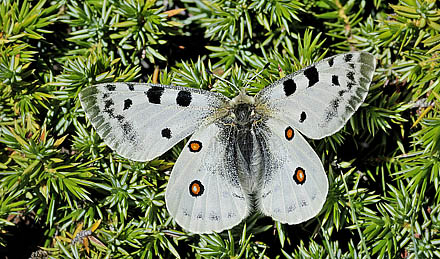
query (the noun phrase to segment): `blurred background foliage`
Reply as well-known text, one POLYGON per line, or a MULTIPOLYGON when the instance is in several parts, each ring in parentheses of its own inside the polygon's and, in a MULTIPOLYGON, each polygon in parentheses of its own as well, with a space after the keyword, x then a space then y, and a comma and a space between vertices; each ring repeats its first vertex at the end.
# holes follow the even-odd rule
POLYGON ((440 54, 440 8, 436 0, 301 0, 180 1, 128 0, 39 0, 3 0, 0 4, 0 254, 6 258, 205 258, 427 258, 440 257, 440 54), (249 93, 255 93, 271 82, 327 56, 354 50, 364 50, 376 55, 378 66, 367 99, 343 130, 323 140, 311 142, 322 159, 330 181, 330 192, 320 216, 295 226, 283 225, 259 214, 253 215, 232 230, 212 235, 196 235, 185 232, 169 217, 164 202, 164 192, 171 169, 183 146, 178 145, 159 158, 147 163, 132 162, 118 156, 104 145, 86 119, 77 97, 80 90, 97 83, 117 81, 155 82, 213 90, 231 97, 237 94, 237 90, 210 76, 207 69, 241 87, 268 63, 268 67, 249 87, 249 93))

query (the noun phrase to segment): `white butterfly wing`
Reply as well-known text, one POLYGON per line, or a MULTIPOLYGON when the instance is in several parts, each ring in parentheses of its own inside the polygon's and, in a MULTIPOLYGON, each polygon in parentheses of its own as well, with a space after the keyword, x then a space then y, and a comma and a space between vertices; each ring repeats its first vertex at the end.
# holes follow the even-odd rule
POLYGON ((132 160, 141 161, 149 161, 162 154, 183 139, 191 134, 202 124, 204 119, 213 114, 226 100, 221 94, 190 88, 150 84, 124 83, 107 83, 97 85, 84 89, 79 95, 81 103, 92 124, 105 143, 122 156, 132 160))
POLYGON ((265 128, 256 128, 257 134, 264 149, 263 156, 264 171, 262 175, 262 187, 259 193, 259 205, 260 209, 264 214, 269 216, 282 223, 297 224, 307 220, 317 215, 322 208, 325 202, 328 190, 328 180, 321 162, 318 156, 307 142, 302 136, 293 126, 274 119, 270 119, 266 121, 265 128))
POLYGON ((213 123, 196 131, 190 139, 178 159, 172 171, 165 195, 167 209, 177 223, 185 229, 194 233, 203 233, 220 232, 239 224, 248 214, 249 208, 248 198, 244 192, 239 180, 235 156, 235 141, 231 139, 230 131, 219 124, 213 123))
POLYGON ((289 123, 309 138, 318 139, 328 136, 340 130, 365 99, 370 85, 375 67, 375 57, 367 52, 353 52, 338 55, 327 58, 295 73, 282 78, 258 93, 256 99, 269 107, 274 117, 289 123))

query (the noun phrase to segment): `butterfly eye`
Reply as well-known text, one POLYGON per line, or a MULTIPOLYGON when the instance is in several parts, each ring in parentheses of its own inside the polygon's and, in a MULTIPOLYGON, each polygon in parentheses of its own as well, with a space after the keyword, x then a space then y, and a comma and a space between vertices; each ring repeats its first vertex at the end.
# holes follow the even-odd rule
POLYGON ((202 143, 199 141, 194 141, 196 140, 189 142, 189 150, 192 152, 199 152, 202 148, 202 143))
POLYGON ((197 180, 195 180, 190 184, 189 189, 190 195, 194 197, 201 196, 204 192, 204 188, 203 184, 199 181, 197 180))
POLYGON ((286 128, 285 133, 285 138, 290 141, 291 140, 293 139, 294 135, 294 131, 290 126, 286 128))
POLYGON ((297 167, 293 176, 294 181, 298 184, 302 184, 301 185, 305 183, 306 177, 305 170, 303 168, 299 167, 298 168, 297 167))

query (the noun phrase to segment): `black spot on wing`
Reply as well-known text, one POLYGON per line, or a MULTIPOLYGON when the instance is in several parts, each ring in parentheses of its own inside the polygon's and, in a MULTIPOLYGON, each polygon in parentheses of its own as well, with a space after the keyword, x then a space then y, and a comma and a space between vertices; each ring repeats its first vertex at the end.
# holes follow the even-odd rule
POLYGON ((293 79, 288 79, 283 82, 284 90, 286 96, 290 96, 292 94, 296 92, 297 87, 293 79))
POLYGON ((336 98, 332 100, 331 101, 329 105, 326 110, 325 115, 325 119, 324 119, 326 123, 327 123, 337 116, 338 114, 338 108, 341 100, 340 98, 336 98))
POLYGON ((134 84, 132 83, 127 83, 128 88, 130 91, 134 91, 134 84))
POLYGON ((106 99, 108 100, 104 100, 104 107, 103 112, 105 112, 110 118, 114 118, 115 117, 114 114, 114 103, 112 99, 106 99))
POLYGON ((328 62, 328 63, 331 68, 334 64, 334 58, 332 57, 333 58, 329 58, 327 62, 328 62))
POLYGON ((352 88, 352 87, 356 85, 354 82, 349 82, 347 83, 347 87, 350 91, 352 88))
POLYGON ((260 197, 265 198, 273 192, 271 191, 269 191, 265 193, 260 197))
MULTIPOLYGON (((107 114, 110 118, 115 119, 116 119, 119 125, 122 130, 125 137, 129 141, 133 143, 135 143, 137 139, 137 136, 131 124, 130 123, 125 121, 125 117, 123 115, 119 114, 115 114, 114 103, 115 102, 111 99, 105 99, 104 102, 104 107, 103 112, 107 114)), ((124 108, 128 107, 126 106, 131 106, 131 104, 128 104, 132 100, 128 99, 124 101, 124 108), (129 100, 129 101, 127 104, 127 100, 129 100)), ((105 134, 103 132, 102 136, 104 137, 107 136, 110 132, 110 131, 105 134)), ((118 144, 118 141, 113 144, 118 144)))
POLYGON ((119 122, 125 138, 130 142, 134 144, 137 142, 138 136, 135 131, 132 124, 129 122, 125 121, 125 118, 121 115, 117 115, 116 117, 118 121, 119 122))
POLYGON ((342 90, 338 92, 338 95, 342 97, 346 92, 349 92, 345 90, 342 90))
POLYGON ((332 100, 330 104, 330 105, 334 110, 338 110, 337 109, 339 106, 340 100, 342 99, 336 98, 332 100))
POLYGON ((349 71, 348 73, 347 71, 347 77, 350 81, 355 82, 355 76, 354 78, 355 73, 353 71, 349 71))
POLYGON ((125 110, 129 109, 132 105, 133 103, 131 99, 127 99, 125 100, 124 101, 124 105, 123 110, 125 110))
POLYGON ((300 116, 300 118, 299 122, 302 123, 304 122, 307 116, 305 112, 303 111, 300 116))
POLYGON ((344 57, 344 61, 346 62, 350 62, 352 60, 353 56, 352 54, 346 54, 344 57))
POLYGON ((332 75, 332 84, 338 86, 340 86, 339 80, 337 75, 332 75))
POLYGON ((164 128, 161 132, 162 137, 169 139, 170 139, 172 135, 171 134, 171 130, 168 128, 164 128))
POLYGON ((121 127, 126 138, 127 137, 130 141, 134 142, 136 138, 136 136, 134 132, 133 127, 129 122, 123 122, 121 125, 121 127))
POLYGON ((299 203, 300 207, 304 207, 308 206, 308 204, 306 200, 301 200, 299 203))
POLYGON ((107 113, 110 118, 114 118, 115 117, 114 114, 114 109, 106 109, 102 110, 106 113, 107 113))
POLYGON ((121 125, 122 124, 124 123, 124 116, 120 115, 116 115, 115 117, 121 125))
POLYGON ((114 104, 113 100, 112 99, 108 99, 104 101, 104 109, 108 109, 112 107, 114 104))
MULTIPOLYGON (((119 114, 116 115, 114 109, 114 104, 113 100, 109 99, 108 99, 104 101, 104 107, 103 112, 105 112, 110 118, 115 119, 117 120, 118 124, 122 130, 125 139, 126 139, 132 143, 136 143, 136 142, 138 138, 136 133, 133 128, 133 127, 130 123, 126 121, 124 116, 119 114)), ((104 138, 112 132, 110 130, 107 132, 102 133, 102 137, 104 137, 104 138)), ((116 145, 120 144, 119 142, 115 142, 114 145, 116 145)), ((116 146, 113 148, 117 149, 116 146)))
POLYGON ((148 89, 145 93, 147 97, 149 102, 155 104, 160 104, 161 102, 161 98, 164 91, 164 88, 152 86, 149 90, 148 89))
POLYGON ((296 206, 293 202, 292 204, 288 206, 287 212, 290 213, 292 213, 296 208, 296 206))
POLYGON ((113 84, 106 84, 105 87, 108 91, 114 91, 116 88, 117 87, 113 84))
POLYGON ((239 198, 237 199, 244 200, 245 198, 246 197, 237 194, 235 193, 234 193, 231 195, 235 198, 239 198))
POLYGON ((180 90, 178 94, 176 99, 176 103, 180 106, 185 107, 189 106, 192 100, 191 92, 183 90, 180 90))
POLYGON ((209 216, 209 220, 214 221, 219 221, 221 217, 219 217, 221 216, 212 211, 209 216))
POLYGON ((304 74, 309 81, 309 83, 308 87, 312 87, 314 85, 318 82, 319 82, 319 74, 315 66, 309 66, 304 72, 304 74))

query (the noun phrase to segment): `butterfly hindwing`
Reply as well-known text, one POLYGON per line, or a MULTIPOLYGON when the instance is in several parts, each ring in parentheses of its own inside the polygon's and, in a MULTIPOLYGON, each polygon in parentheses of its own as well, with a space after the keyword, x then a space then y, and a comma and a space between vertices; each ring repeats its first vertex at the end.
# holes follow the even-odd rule
POLYGON ((197 89, 150 84, 124 83, 108 83, 97 85, 87 88, 80 93, 80 100, 87 115, 98 134, 103 138, 104 142, 122 156, 137 161, 149 161, 162 154, 183 139, 191 134, 203 123, 204 119, 213 114, 226 100, 222 95, 197 89))
POLYGON ((285 77, 265 88, 257 94, 256 99, 267 104, 273 112, 272 116, 289 123, 309 138, 318 139, 331 135, 341 129, 364 100, 367 94, 372 78, 375 67, 375 57, 367 52, 351 52, 330 57, 285 77))
POLYGON ((239 179, 234 150, 235 143, 225 127, 218 123, 212 123, 196 131, 185 146, 172 171, 165 195, 167 208, 169 212, 180 226, 194 233, 204 233, 219 232, 237 225, 247 216, 249 208, 248 198, 243 190, 239 179))
POLYGON ((257 135, 259 136, 260 142, 264 148, 263 157, 264 170, 262 176, 262 184, 258 202, 260 209, 264 214, 270 216, 281 223, 296 224, 305 221, 315 216, 319 213, 325 201, 328 190, 328 181, 320 159, 311 147, 298 131, 291 125, 275 119, 268 119, 265 123, 265 128, 256 128, 257 135))

